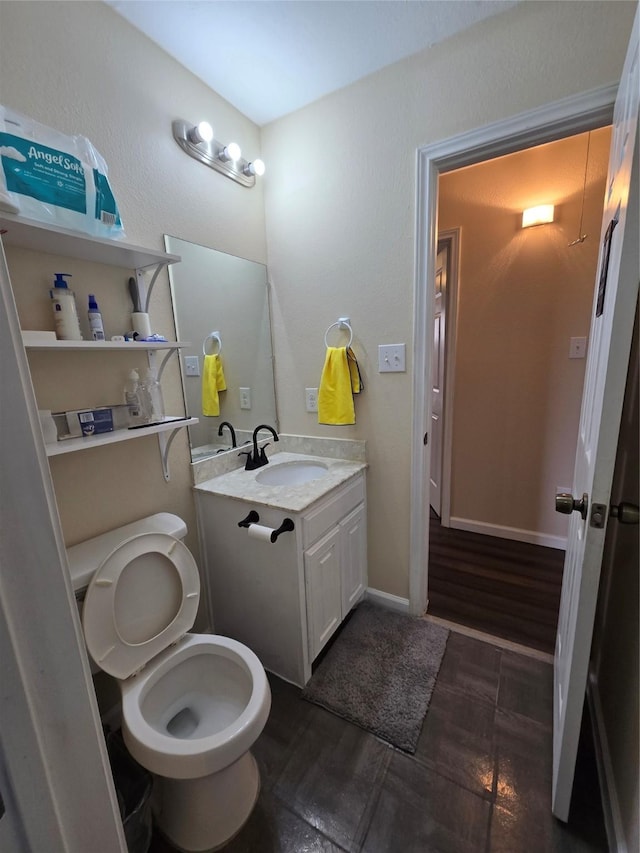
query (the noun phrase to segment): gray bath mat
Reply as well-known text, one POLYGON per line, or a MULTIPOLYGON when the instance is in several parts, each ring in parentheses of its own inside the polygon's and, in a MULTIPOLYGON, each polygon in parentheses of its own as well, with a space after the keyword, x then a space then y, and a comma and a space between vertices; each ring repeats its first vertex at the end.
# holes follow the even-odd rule
POLYGON ((365 602, 359 605, 336 639, 302 693, 304 698, 350 721, 404 751, 414 753, 441 663, 449 633, 447 629, 423 620, 365 602))

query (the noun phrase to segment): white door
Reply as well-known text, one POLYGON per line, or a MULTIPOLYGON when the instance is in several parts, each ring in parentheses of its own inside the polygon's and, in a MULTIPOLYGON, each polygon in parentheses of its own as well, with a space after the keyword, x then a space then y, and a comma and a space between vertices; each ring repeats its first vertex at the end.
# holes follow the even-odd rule
POLYGON ((445 334, 447 277, 449 250, 449 244, 445 243, 438 247, 435 276, 434 326, 431 383, 431 423, 430 505, 439 517, 441 516, 442 486, 443 420, 445 353, 445 334))
POLYGON ((640 93, 638 45, 638 17, 637 13, 616 102, 600 249, 574 473, 573 496, 575 502, 568 535, 554 666, 554 714, 552 810, 557 817, 566 821, 568 817, 586 683, 605 532, 639 282, 638 147, 638 120, 640 93), (580 511, 584 495, 584 512, 580 511))

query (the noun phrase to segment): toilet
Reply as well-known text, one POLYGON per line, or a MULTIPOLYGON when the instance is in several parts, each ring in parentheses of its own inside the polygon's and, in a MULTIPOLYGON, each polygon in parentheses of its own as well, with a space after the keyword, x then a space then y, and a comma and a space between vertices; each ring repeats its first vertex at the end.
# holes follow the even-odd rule
POLYGON ((271 694, 265 671, 255 654, 239 642, 222 636, 187 633, 195 621, 200 595, 200 577, 193 557, 182 541, 188 529, 182 520, 171 513, 160 513, 109 532, 68 549, 69 566, 76 595, 85 590, 82 617, 86 646, 97 667, 119 680, 122 699, 122 730, 125 743, 132 756, 155 776, 152 803, 156 825, 173 846, 189 853, 216 850, 241 830, 256 802, 260 785, 258 769, 250 749, 262 731, 270 712, 271 694))

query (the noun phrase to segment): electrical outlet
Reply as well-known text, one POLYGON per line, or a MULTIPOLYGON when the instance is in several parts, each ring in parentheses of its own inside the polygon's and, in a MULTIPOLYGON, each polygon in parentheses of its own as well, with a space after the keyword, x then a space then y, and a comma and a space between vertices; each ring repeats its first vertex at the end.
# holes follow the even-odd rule
POLYGON ((318 388, 306 388, 305 392, 306 412, 318 412, 318 388))
POLYGON ((185 356, 184 360, 185 372, 186 376, 200 376, 200 371, 199 356, 185 356))
POLYGON ((239 388, 240 400, 240 409, 247 410, 251 410, 251 388, 239 388))

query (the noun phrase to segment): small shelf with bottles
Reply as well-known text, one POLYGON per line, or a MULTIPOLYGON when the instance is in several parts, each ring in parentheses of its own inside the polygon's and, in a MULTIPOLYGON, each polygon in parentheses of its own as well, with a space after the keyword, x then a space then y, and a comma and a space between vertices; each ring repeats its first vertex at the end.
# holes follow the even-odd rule
POLYGON ((197 424, 199 418, 166 416, 162 421, 149 424, 144 424, 124 429, 120 429, 98 435, 66 439, 55 443, 45 444, 47 456, 51 457, 73 452, 89 449, 95 447, 143 437, 154 434, 159 434, 197 424))
MULTIPOLYGON (((121 240, 104 239, 80 232, 2 212, 0 216, 0 245, 13 246, 39 252, 134 270, 141 293, 146 292, 145 306, 147 310, 152 290, 161 270, 171 264, 181 262, 180 256, 160 251, 151 250, 126 243, 121 240), (150 275, 150 282, 146 284, 145 274, 150 275)), ((155 434, 158 438, 164 478, 169 481, 168 450, 174 438, 182 428, 199 423, 197 418, 174 416, 166 416, 160 421, 130 429, 121 429, 95 436, 69 439, 45 445, 47 456, 51 457, 155 434)), ((26 335, 23 343, 27 351, 47 350, 104 353, 116 351, 145 352, 159 380, 169 359, 175 351, 191 345, 185 342, 157 341, 30 340, 26 335), (159 368, 155 370, 159 351, 166 351, 159 368)))
MULTIPOLYGON (((48 458, 56 456, 157 434, 159 445, 164 479, 168 482, 170 478, 168 464, 168 452, 174 437, 181 429, 198 423, 198 418, 169 415, 156 422, 145 424, 92 436, 86 436, 66 439, 45 445, 48 458)), ((116 351, 139 352, 146 352, 150 366, 159 380, 170 357, 180 349, 191 346, 190 342, 156 341, 83 341, 49 340, 38 342, 25 342, 25 349, 31 351, 74 351, 104 353, 116 351), (157 351, 166 351, 158 368, 156 361, 157 351)))

